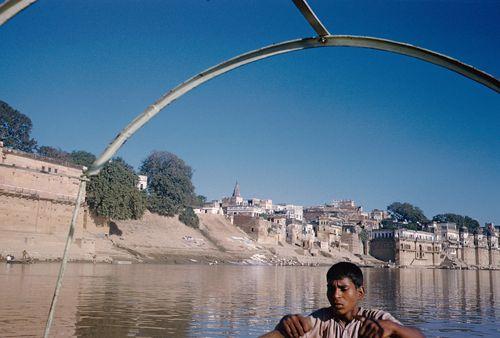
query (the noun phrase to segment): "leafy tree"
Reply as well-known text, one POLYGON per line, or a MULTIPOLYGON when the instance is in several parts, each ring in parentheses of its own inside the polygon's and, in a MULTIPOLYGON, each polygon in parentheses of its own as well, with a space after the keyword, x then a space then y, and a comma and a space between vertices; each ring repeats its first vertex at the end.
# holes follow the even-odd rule
POLYGON ((194 202, 194 206, 201 207, 206 203, 207 198, 205 196, 201 195, 197 195, 195 200, 194 202))
POLYGON ((119 158, 116 158, 106 164, 98 175, 91 177, 90 181, 87 187, 87 202, 90 208, 95 214, 116 220, 137 219, 141 218, 146 208, 146 196, 136 188, 138 182, 138 178, 129 165, 119 158))
POLYGON ((199 220, 193 209, 190 207, 185 207, 179 216, 179 220, 183 223, 191 227, 195 228, 199 228, 199 220))
POLYGON ((174 154, 163 151, 157 151, 148 156, 143 162, 140 171, 143 174, 148 176, 148 209, 153 212, 161 215, 172 216, 182 211, 184 207, 193 205, 195 200, 194 187, 191 181, 192 175, 192 169, 181 159, 174 154))
POLYGON ((49 146, 39 146, 37 150, 37 154, 46 157, 63 161, 69 161, 71 155, 67 152, 62 150, 62 149, 49 146))
POLYGON ((32 120, 27 116, 14 109, 5 102, 0 100, 0 140, 3 141, 4 145, 5 146, 27 152, 33 152, 37 144, 36 140, 30 137, 32 126, 32 120))
MULTIPOLYGON (((81 150, 75 150, 70 153, 59 148, 48 146, 42 146, 37 149, 37 153, 42 156, 60 160, 72 163, 76 165, 86 166, 88 169, 97 157, 89 152, 81 150)), ((129 165, 124 162, 123 163, 131 168, 129 165)))
POLYGON ((474 233, 479 230, 480 225, 478 221, 468 216, 464 216, 456 214, 450 213, 446 213, 444 214, 439 214, 434 216, 432 220, 438 222, 442 223, 449 222, 456 223, 459 228, 463 227, 463 226, 467 227, 468 231, 474 233))
POLYGON ((409 230, 412 230, 417 231, 422 230, 422 228, 419 224, 411 223, 407 223, 409 224, 405 224, 404 227, 409 230))
POLYGON ((85 167, 89 168, 96 159, 95 155, 91 153, 86 151, 81 150, 79 151, 72 151, 69 155, 69 160, 73 163, 77 165, 87 166, 85 167))
POLYGON ((399 222, 403 222, 405 221, 411 224, 417 225, 428 222, 428 220, 421 209, 409 203, 394 202, 386 208, 391 214, 392 218, 399 222))
POLYGON ((398 227, 398 223, 396 222, 391 218, 389 219, 385 219, 381 221, 382 227, 385 229, 397 229, 398 227))
POLYGON ((364 242, 364 243, 369 241, 369 234, 367 230, 363 228, 359 233, 358 236, 361 241, 364 242))

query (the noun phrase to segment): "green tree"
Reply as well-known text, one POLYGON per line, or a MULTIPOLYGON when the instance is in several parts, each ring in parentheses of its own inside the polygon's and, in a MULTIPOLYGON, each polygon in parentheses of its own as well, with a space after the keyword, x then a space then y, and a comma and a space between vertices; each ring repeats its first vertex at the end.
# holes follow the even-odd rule
POLYGON ((138 182, 138 178, 129 165, 119 158, 116 158, 106 164, 98 175, 91 177, 86 190, 87 196, 87 202, 91 210, 97 215, 116 220, 137 219, 141 218, 146 208, 146 196, 136 188, 138 182))
POLYGON ((478 231, 480 227, 480 225, 478 221, 468 216, 464 216, 456 214, 450 213, 443 214, 439 214, 434 216, 432 220, 438 222, 442 223, 449 222, 456 223, 459 228, 463 227, 463 226, 467 227, 468 231, 474 233, 478 231))
POLYGON ((392 204, 387 207, 387 209, 391 215, 392 220, 396 223, 395 225, 399 227, 403 226, 404 227, 413 230, 420 230, 422 225, 423 224, 428 222, 427 218, 419 207, 413 206, 412 204, 408 203, 393 202, 392 204))
POLYGON ((42 146, 38 147, 37 152, 38 155, 46 157, 63 161, 69 161, 70 157, 70 154, 62 149, 49 146, 42 146))
POLYGON ((184 208, 195 204, 196 196, 195 198, 194 187, 191 181, 192 175, 192 169, 181 159, 174 154, 163 151, 155 151, 143 161, 140 171, 143 174, 148 176, 148 209, 153 212, 161 215, 172 216, 181 212, 184 208))
POLYGON ((81 150, 77 151, 72 151, 69 155, 69 160, 73 163, 77 165, 79 165, 86 166, 87 168, 91 168, 90 167, 94 161, 95 161, 96 157, 95 155, 89 152, 81 150))
POLYGON ((421 209, 409 203, 394 202, 386 208, 391 213, 392 217, 398 221, 406 221, 410 223, 415 223, 413 224, 429 222, 421 209))
POLYGON ((199 228, 199 220, 193 209, 191 207, 187 207, 183 209, 183 210, 179 215, 179 220, 183 223, 191 227, 195 228, 199 228))
POLYGON ((369 234, 367 230, 363 228, 359 233, 358 236, 360 240, 364 243, 368 242, 369 240, 369 234))
POLYGON ((3 141, 4 146, 27 152, 33 152, 37 144, 36 140, 30 137, 32 126, 32 122, 30 118, 11 107, 7 103, 0 100, 0 141, 3 141))
POLYGON ((382 227, 385 229, 397 229, 399 227, 397 222, 391 218, 389 219, 385 219, 381 221, 382 227))
MULTIPOLYGON (((68 162, 77 165, 85 166, 89 168, 96 158, 96 156, 89 152, 81 150, 75 150, 70 153, 59 148, 48 146, 41 146, 36 150, 39 155, 68 162)), ((124 164, 128 166, 125 162, 124 164)))
POLYGON ((194 202, 194 206, 199 207, 203 207, 206 202, 207 198, 205 196, 201 195, 197 195, 194 202))

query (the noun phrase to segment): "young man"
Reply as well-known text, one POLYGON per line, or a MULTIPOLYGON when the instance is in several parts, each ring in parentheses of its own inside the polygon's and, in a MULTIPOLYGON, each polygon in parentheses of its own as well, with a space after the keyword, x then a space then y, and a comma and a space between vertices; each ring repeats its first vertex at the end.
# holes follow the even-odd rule
POLYGON ((359 307, 358 302, 364 298, 363 275, 359 267, 354 264, 346 262, 341 262, 332 266, 327 273, 327 296, 331 306, 315 311, 308 318, 297 314, 284 316, 274 330, 264 335, 260 338, 295 337, 351 338, 358 337, 376 338, 395 337, 412 337, 419 338, 424 336, 418 329, 404 326, 389 313, 379 310, 370 310, 359 307))

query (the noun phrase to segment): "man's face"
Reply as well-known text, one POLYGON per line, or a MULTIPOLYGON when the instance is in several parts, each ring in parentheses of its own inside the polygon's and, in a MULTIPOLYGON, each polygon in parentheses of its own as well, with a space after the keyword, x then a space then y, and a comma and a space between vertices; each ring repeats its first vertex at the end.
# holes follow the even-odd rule
POLYGON ((344 316, 351 314, 356 308, 359 300, 363 299, 364 295, 364 289, 362 286, 356 289, 356 287, 350 278, 346 277, 338 280, 332 280, 328 281, 327 288, 327 296, 330 303, 333 309, 337 315, 344 316))

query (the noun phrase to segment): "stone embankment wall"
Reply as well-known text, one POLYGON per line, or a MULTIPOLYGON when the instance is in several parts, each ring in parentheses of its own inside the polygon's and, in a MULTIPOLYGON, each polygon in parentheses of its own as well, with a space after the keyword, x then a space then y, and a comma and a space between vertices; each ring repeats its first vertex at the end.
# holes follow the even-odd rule
POLYGON ((476 249, 472 247, 462 247, 459 251, 460 255, 460 259, 469 265, 477 265, 476 256, 476 249))
POLYGON ((341 236, 341 245, 344 245, 348 251, 354 254, 359 254, 359 255, 363 254, 363 245, 358 235, 358 233, 351 233, 343 232, 341 236))
POLYGON ((463 247, 459 249, 460 258, 468 265, 485 266, 500 266, 500 253, 498 249, 491 249, 483 247, 463 247))
POLYGON ((439 244, 431 241, 418 241, 412 240, 400 239, 395 243, 396 253, 396 264, 403 266, 435 266, 440 264, 442 260, 440 246, 439 244))
MULTIPOLYGON (((68 164, 3 147, 0 141, 0 255, 13 254, 20 258, 24 249, 33 257, 57 258, 61 256, 70 223, 79 185, 79 180, 83 167, 68 164)), ((76 248, 74 255, 78 256, 78 249, 91 255, 93 244, 93 239, 84 237, 84 230, 98 227, 96 223, 84 205, 80 210, 77 221, 75 237, 76 248)))
POLYGON ((395 241, 391 238, 381 238, 379 239, 370 241, 370 255, 380 260, 387 262, 396 262, 396 254, 395 241))
POLYGON ((452 254, 441 249, 441 243, 437 242, 404 239, 384 238, 379 238, 370 240, 370 254, 374 257, 383 261, 390 262, 394 262, 400 266, 438 266, 443 263, 445 258, 457 259, 468 266, 489 267, 500 267, 500 251, 495 248, 472 246, 465 246, 458 249, 456 255, 452 254))
POLYGON ((233 224, 241 229, 251 238, 259 243, 264 244, 269 244, 276 245, 280 242, 283 242, 285 239, 285 235, 273 234, 268 232, 272 224, 271 222, 250 216, 244 215, 233 215, 233 224))

